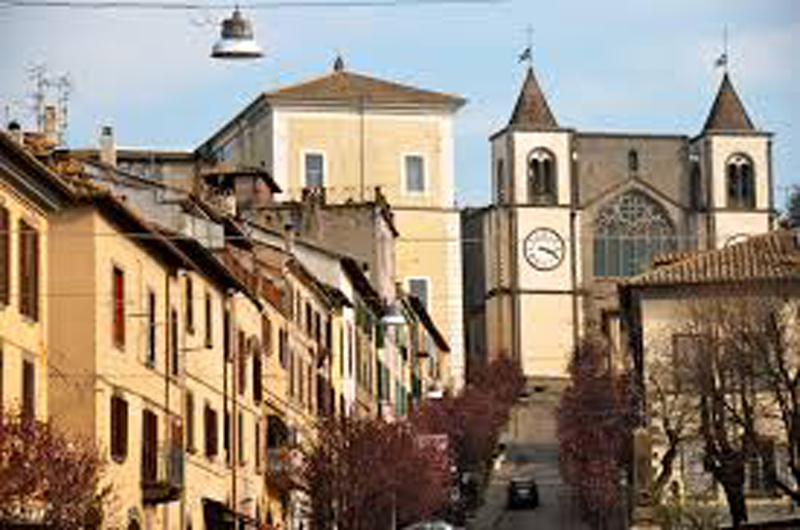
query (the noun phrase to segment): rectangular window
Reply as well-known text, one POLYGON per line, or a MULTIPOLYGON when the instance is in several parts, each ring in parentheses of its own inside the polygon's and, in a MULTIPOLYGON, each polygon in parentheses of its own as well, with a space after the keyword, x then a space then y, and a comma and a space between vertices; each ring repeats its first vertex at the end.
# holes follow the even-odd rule
POLYGON ((185 426, 186 430, 186 450, 191 453, 195 453, 194 432, 194 399, 193 394, 189 391, 187 391, 185 397, 185 412, 186 422, 185 426))
POLYGON ((279 363, 282 368, 286 369, 287 365, 288 338, 286 329, 279 329, 279 363))
POLYGON ((254 430, 255 434, 254 439, 254 450, 255 464, 256 472, 260 472, 262 464, 262 457, 261 453, 262 449, 262 441, 261 424, 260 420, 256 418, 254 426, 254 430))
POLYGON ((143 483, 152 483, 157 480, 158 458, 158 436, 157 431, 158 427, 156 414, 149 410, 144 410, 142 418, 142 445, 141 468, 141 478, 143 483))
POLYGON ((177 377, 180 372, 180 368, 179 363, 180 359, 179 342, 179 337, 178 316, 177 311, 173 308, 170 313, 170 339, 171 361, 170 365, 172 375, 177 377))
POLYGON ((262 365, 261 352, 257 350, 259 349, 254 347, 252 364, 253 386, 253 399, 257 404, 260 403, 263 398, 262 365))
POLYGON ((239 395, 244 395, 246 390, 247 373, 246 369, 247 365, 247 343, 243 329, 238 331, 237 355, 238 391, 239 395))
POLYGON ((305 183, 306 187, 315 187, 319 188, 324 186, 324 156, 319 153, 305 153, 305 183))
POLYGON ((112 329, 112 334, 114 345, 120 348, 124 346, 125 340, 125 304, 124 281, 124 273, 119 267, 114 267, 112 276, 113 306, 112 329))
POLYGON ((231 361, 230 327, 230 314, 229 310, 225 307, 223 314, 223 349, 224 357, 225 361, 231 361))
POLYGON ((429 290, 428 279, 424 278, 410 278, 408 281, 408 289, 410 294, 418 298, 426 309, 429 309, 429 290))
POLYGON ((185 284, 186 288, 185 293, 185 317, 186 321, 185 325, 187 333, 192 334, 194 333, 194 315, 193 292, 193 285, 192 278, 187 275, 185 284))
POLYGON ((151 368, 155 367, 156 361, 157 335, 156 313, 157 311, 156 296, 154 290, 148 290, 147 313, 147 345, 146 362, 147 366, 151 368))
POLYGON ((35 370, 34 363, 29 360, 23 360, 22 401, 22 416, 25 418, 35 418, 35 394, 36 390, 35 385, 35 370))
POLYGON ((426 186, 424 170, 424 161, 422 157, 418 155, 405 155, 405 162, 406 191, 419 193, 426 191, 426 186))
POLYGON ((218 429, 217 412, 208 405, 206 405, 204 411, 205 450, 206 457, 212 459, 216 457, 218 453, 218 429))
POLYGON ((11 240, 9 211, 4 207, 0 206, 0 304, 8 305, 10 297, 10 244, 11 240))
POLYGON ((242 412, 239 411, 237 421, 237 447, 238 461, 239 465, 243 465, 246 460, 245 456, 244 431, 244 425, 243 416, 242 412))
POLYGON ((206 348, 213 348, 213 330, 212 307, 212 301, 210 293, 207 292, 205 296, 205 344, 206 348))
POLYGON ((306 333, 309 337, 313 337, 313 322, 312 309, 310 303, 306 300, 305 307, 305 327, 306 333))
POLYGON ((226 410, 224 414, 223 433, 223 443, 225 454, 225 458, 226 464, 231 465, 231 427, 230 412, 226 410))
POLYGON ((263 351, 265 356, 270 356, 272 352, 272 328, 270 319, 265 315, 262 319, 262 345, 263 351))
POLYGON ((19 261, 20 267, 20 312, 34 321, 38 320, 39 298, 39 234, 35 229, 23 220, 19 222, 20 230, 20 257, 19 261))
POLYGON ((111 458, 118 462, 124 461, 127 455, 128 437, 128 402, 118 395, 113 395, 111 399, 111 412, 110 425, 111 429, 110 438, 111 436, 110 444, 111 458))

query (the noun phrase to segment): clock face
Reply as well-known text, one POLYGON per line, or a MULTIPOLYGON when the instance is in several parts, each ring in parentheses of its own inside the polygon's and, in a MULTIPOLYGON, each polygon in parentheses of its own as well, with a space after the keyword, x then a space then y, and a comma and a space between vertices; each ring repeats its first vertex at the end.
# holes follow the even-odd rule
POLYGON ((538 270, 546 271, 555 269, 561 264, 564 258, 565 250, 565 243, 561 236, 553 230, 548 228, 538 228, 529 233, 524 242, 524 254, 529 263, 538 270))

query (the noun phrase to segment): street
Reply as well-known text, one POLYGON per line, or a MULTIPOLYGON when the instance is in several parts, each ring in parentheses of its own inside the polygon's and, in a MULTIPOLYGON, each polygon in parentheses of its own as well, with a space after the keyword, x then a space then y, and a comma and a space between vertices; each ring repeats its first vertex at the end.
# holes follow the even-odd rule
POLYGON ((542 392, 533 392, 513 409, 507 431, 501 439, 509 450, 523 453, 530 459, 524 466, 526 470, 532 469, 538 485, 540 505, 537 509, 506 510, 508 480, 520 469, 520 465, 507 461, 497 466, 486 492, 484 504, 473 522, 467 527, 473 530, 552 529, 581 530, 587 527, 579 521, 577 507, 573 504, 568 487, 562 483, 559 473, 555 415, 558 402, 557 389, 547 388, 542 392))

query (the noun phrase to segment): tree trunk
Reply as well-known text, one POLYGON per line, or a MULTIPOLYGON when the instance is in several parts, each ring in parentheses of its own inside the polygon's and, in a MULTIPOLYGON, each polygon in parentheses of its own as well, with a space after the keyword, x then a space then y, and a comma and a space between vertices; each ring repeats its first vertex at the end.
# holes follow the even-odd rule
POLYGON ((736 478, 732 478, 721 483, 722 484, 732 520, 732 526, 734 529, 741 528, 742 524, 748 521, 745 497, 743 489, 743 481, 736 478))

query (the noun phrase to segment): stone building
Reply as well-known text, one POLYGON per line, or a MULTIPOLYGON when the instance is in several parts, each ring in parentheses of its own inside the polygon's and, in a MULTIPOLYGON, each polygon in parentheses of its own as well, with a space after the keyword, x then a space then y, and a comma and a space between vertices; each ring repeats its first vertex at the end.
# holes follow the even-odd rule
POLYGON ((484 278, 482 289, 465 289, 467 343, 476 361, 507 351, 520 360, 527 376, 563 377, 570 353, 586 324, 594 324, 613 334, 618 318, 616 291, 618 280, 641 273, 656 253, 719 248, 749 235, 767 231, 773 224, 772 135, 755 127, 735 90, 726 71, 702 131, 698 135, 586 132, 560 125, 530 67, 508 125, 490 137, 492 201, 488 207, 463 213, 464 242, 481 242, 464 266, 464 278, 484 278))

